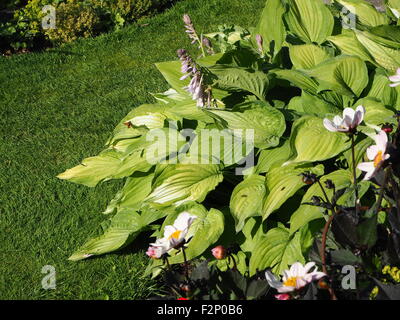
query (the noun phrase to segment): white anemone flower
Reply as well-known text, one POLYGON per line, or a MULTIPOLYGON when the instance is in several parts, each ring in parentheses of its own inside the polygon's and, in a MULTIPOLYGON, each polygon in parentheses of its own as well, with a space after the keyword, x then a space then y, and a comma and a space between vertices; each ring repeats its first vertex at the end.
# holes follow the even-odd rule
POLYGON ((363 120, 365 112, 365 108, 360 105, 355 110, 351 108, 345 108, 343 111, 343 117, 335 116, 332 121, 326 118, 323 121, 324 125, 326 129, 332 132, 350 132, 354 130, 363 120))
POLYGON ((166 226, 164 230, 164 237, 161 241, 168 241, 171 248, 175 248, 184 242, 188 232, 189 228, 193 222, 197 217, 187 212, 183 212, 179 214, 179 215, 172 226, 170 225, 166 226))
POLYGON ((387 146, 388 142, 388 138, 385 131, 381 130, 374 138, 376 144, 368 148, 366 152, 368 158, 372 162, 365 162, 358 164, 357 168, 366 173, 364 180, 369 180, 376 175, 380 168, 380 164, 385 160, 389 159, 390 155, 386 153, 387 146))
POLYGON ((389 77, 389 80, 394 83, 389 84, 390 87, 395 87, 399 85, 400 85, 400 68, 398 68, 395 75, 389 77))
POLYGON ((296 262, 291 266, 289 270, 285 270, 283 273, 282 282, 273 274, 268 270, 265 275, 268 282, 270 286, 276 289, 280 293, 286 293, 301 289, 308 284, 327 275, 322 272, 318 272, 316 267, 310 272, 311 269, 315 266, 315 262, 310 262, 303 266, 300 262, 296 262))

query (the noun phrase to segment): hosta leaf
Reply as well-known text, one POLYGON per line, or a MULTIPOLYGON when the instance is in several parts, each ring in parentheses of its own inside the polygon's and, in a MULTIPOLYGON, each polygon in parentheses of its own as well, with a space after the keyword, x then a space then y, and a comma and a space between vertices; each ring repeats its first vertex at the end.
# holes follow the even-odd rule
POLYGON ((368 32, 357 31, 356 34, 357 38, 362 45, 367 49, 376 62, 378 64, 389 71, 394 73, 397 69, 400 64, 400 55, 399 51, 385 46, 378 43, 372 39, 368 32))
POLYGON ((119 210, 125 208, 134 209, 139 209, 142 203, 145 198, 151 191, 151 184, 154 177, 154 173, 136 173, 129 177, 126 181, 124 186, 121 191, 119 191, 115 197, 110 203, 104 213, 108 214, 113 212, 115 210, 119 210))
POLYGON ((332 34, 334 23, 334 19, 329 9, 325 6, 323 2, 319 0, 289 0, 289 11, 285 15, 286 21, 290 30, 305 42, 310 42, 323 43, 326 39, 326 38, 332 34))
POLYGON ((276 74, 277 78, 280 79, 286 80, 292 83, 293 85, 298 87, 302 89, 316 94, 318 90, 318 82, 317 82, 309 76, 303 72, 298 70, 273 70, 274 74, 276 74))
POLYGON ((337 114, 341 112, 341 110, 333 104, 328 102, 325 100, 320 98, 321 96, 317 96, 310 94, 303 90, 301 100, 297 102, 302 104, 301 109, 306 114, 313 115, 324 118, 327 114, 337 114))
POLYGON ((290 58, 293 64, 296 69, 309 69, 314 67, 320 63, 332 57, 327 50, 320 46, 312 44, 305 44, 303 45, 290 45, 289 50, 290 58))
POLYGON ((363 25, 372 27, 386 24, 390 21, 385 15, 379 12, 370 4, 365 1, 355 0, 334 0, 343 6, 350 12, 356 16, 358 21, 363 25))
POLYGON ((295 262, 305 263, 305 260, 302 254, 301 241, 300 233, 299 232, 294 235, 290 235, 289 230, 282 226, 280 226, 269 231, 256 245, 250 259, 250 263, 249 267, 250 275, 254 275, 258 271, 262 271, 270 267, 275 274, 279 274, 289 268, 287 267, 295 262))
MULTIPOLYGON (((308 223, 313 220, 318 219, 323 217, 323 210, 319 207, 309 205, 304 203, 310 203, 313 196, 318 196, 324 199, 324 195, 318 184, 313 184, 307 191, 302 200, 302 204, 293 214, 290 220, 290 233, 293 234, 294 233, 308 223)), ((346 188, 350 186, 352 182, 352 174, 347 170, 339 170, 331 173, 325 176, 320 179, 323 186, 327 180, 332 180, 335 185, 337 191, 346 188)), ((334 192, 330 189, 325 189, 325 190, 330 200, 334 192)))
POLYGON ((299 165, 293 164, 287 166, 275 168, 268 172, 266 180, 266 184, 267 196, 263 205, 262 212, 263 220, 265 220, 271 213, 280 208, 282 204, 296 193, 300 189, 305 186, 300 174, 306 172, 311 172, 319 176, 324 173, 324 169, 322 165, 314 166, 311 164, 305 164, 299 165))
POLYGON ((311 69, 306 71, 305 71, 308 75, 315 78, 319 83, 319 90, 332 90, 343 95, 354 96, 360 96, 363 90, 368 85, 368 71, 365 63, 359 57, 339 56, 326 61, 311 69))
POLYGON ((221 65, 217 65, 209 68, 210 72, 214 74, 217 78, 214 83, 214 85, 221 89, 229 91, 233 91, 242 90, 247 91, 255 95, 261 100, 265 101, 265 97, 268 89, 269 84, 269 80, 268 75, 263 72, 259 71, 255 71, 251 69, 241 68, 237 67, 233 68, 229 66, 221 65))
POLYGON ((378 72, 374 75, 372 85, 368 94, 368 96, 373 98, 378 99, 385 105, 390 106, 394 106, 396 103, 398 95, 396 89, 389 86, 390 82, 391 83, 386 75, 378 72))
POLYGON ((363 60, 371 63, 376 64, 374 59, 369 52, 358 40, 353 30, 344 30, 343 33, 334 36, 330 36, 327 40, 331 42, 340 50, 343 55, 357 56, 363 60))
POLYGON ((324 127, 322 118, 310 116, 303 116, 293 124, 290 140, 292 153, 292 158, 286 163, 299 162, 306 162, 321 161, 329 159, 337 155, 350 147, 350 142, 347 136, 343 134, 330 132, 324 127))
POLYGON ((260 19, 254 32, 254 34, 258 34, 262 36, 263 40, 263 46, 264 52, 267 52, 271 56, 275 57, 281 49, 286 36, 286 32, 283 19, 283 15, 286 11, 283 5, 281 0, 267 0, 261 15, 260 19))
POLYGON ((194 135, 186 156, 179 156, 180 163, 191 164, 189 163, 197 164, 199 163, 208 164, 206 163, 215 164, 223 163, 224 166, 228 166, 240 163, 242 159, 246 158, 249 153, 253 151, 254 147, 253 143, 247 143, 241 138, 233 135, 233 132, 227 129, 221 130, 217 129, 214 124, 213 126, 208 126, 203 129, 189 133, 194 135))
POLYGON ((264 197, 266 193, 265 182, 265 176, 253 175, 248 177, 243 181, 236 186, 232 193, 230 203, 230 207, 231 213, 235 219, 236 225, 236 232, 240 231, 243 227, 246 219, 252 216, 259 215, 261 212, 264 197))
POLYGON ((355 106, 361 105, 365 107, 366 112, 364 118, 364 123, 375 125, 379 125, 384 123, 389 122, 395 123, 394 112, 389 109, 381 102, 371 97, 367 97, 359 100, 355 104, 355 106))
POLYGON ((273 167, 279 166, 285 162, 289 158, 291 149, 290 148, 290 141, 286 140, 281 146, 271 149, 261 150, 255 170, 255 173, 259 174, 268 172, 273 167))
POLYGON ((168 206, 172 204, 178 205, 179 204, 190 200, 202 202, 208 193, 213 190, 223 179, 221 168, 219 165, 195 165, 178 164, 169 166, 155 179, 151 194, 144 200, 150 203, 161 206, 168 206))
POLYGON ((93 255, 99 255, 117 250, 132 242, 142 231, 146 229, 149 224, 163 217, 165 214, 159 211, 146 211, 140 214, 130 209, 125 209, 118 212, 115 216, 111 218, 109 227, 105 230, 103 234, 88 241, 68 259, 74 261, 84 259, 93 255))
POLYGON ((156 66, 170 86, 174 89, 179 93, 186 96, 189 96, 188 92, 183 88, 189 85, 190 79, 188 78, 184 80, 179 80, 183 75, 181 72, 181 63, 178 59, 178 61, 172 61, 156 63, 156 66))
POLYGON ((91 187, 95 187, 100 182, 115 178, 119 178, 124 176, 128 176, 138 169, 148 170, 150 165, 140 162, 140 155, 137 153, 132 154, 128 159, 130 166, 123 167, 122 155, 116 151, 110 150, 105 150, 100 155, 84 159, 81 164, 62 173, 57 176, 58 178, 71 181, 72 182, 85 185, 91 187))
POLYGON ((259 148, 266 148, 276 146, 279 144, 279 140, 283 133, 285 132, 286 126, 284 115, 278 110, 264 103, 258 102, 250 102, 239 106, 241 112, 228 111, 210 110, 206 110, 207 114, 214 117, 219 124, 224 128, 235 130, 235 136, 241 136, 244 138, 246 129, 254 129, 254 145, 259 148))

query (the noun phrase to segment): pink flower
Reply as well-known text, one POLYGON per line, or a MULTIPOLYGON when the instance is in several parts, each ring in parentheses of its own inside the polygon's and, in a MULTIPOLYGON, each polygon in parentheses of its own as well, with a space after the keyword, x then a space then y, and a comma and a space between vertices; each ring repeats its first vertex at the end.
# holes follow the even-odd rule
POLYGON ((291 298, 289 294, 285 293, 283 294, 274 295, 276 296, 274 297, 278 300, 290 300, 290 298, 291 298))

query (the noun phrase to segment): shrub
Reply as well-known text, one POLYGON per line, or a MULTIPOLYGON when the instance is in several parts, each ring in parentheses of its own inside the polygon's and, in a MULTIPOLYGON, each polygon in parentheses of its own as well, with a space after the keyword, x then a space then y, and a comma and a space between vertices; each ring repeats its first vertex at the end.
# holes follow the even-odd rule
POLYGON ((48 36, 50 40, 58 44, 73 41, 80 37, 86 38, 98 35, 102 30, 104 25, 98 13, 94 7, 90 6, 83 2, 78 0, 67 0, 67 2, 60 3, 57 7, 56 11, 57 17, 56 22, 57 20, 56 29, 47 29, 44 33, 48 36))
POLYGON ((49 40, 54 44, 58 44, 72 41, 80 37, 88 37, 95 36, 102 32, 120 28, 128 23, 134 22, 142 17, 148 16, 153 14, 168 4, 173 0, 88 0, 84 1, 74 0, 29 0, 26 4, 22 1, 14 1, 5 2, 2 8, 8 8, 15 11, 12 15, 3 12, 4 22, 0 24, 0 37, 2 44, 0 49, 4 50, 9 48, 10 46, 16 50, 23 48, 33 48, 45 46, 50 44, 49 40), (44 15, 42 11, 43 6, 49 4, 56 7, 56 29, 43 30, 41 26, 41 22, 44 15))

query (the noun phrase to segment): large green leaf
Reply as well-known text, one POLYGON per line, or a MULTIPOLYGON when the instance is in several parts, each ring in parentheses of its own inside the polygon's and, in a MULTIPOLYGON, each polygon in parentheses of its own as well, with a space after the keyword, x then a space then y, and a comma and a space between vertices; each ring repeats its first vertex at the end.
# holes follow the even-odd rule
POLYGON ((302 254, 301 240, 301 236, 299 232, 294 235, 290 235, 289 230, 282 226, 269 230, 265 237, 262 237, 256 245, 251 256, 249 266, 250 275, 254 275, 259 271, 263 271, 267 268, 272 268, 272 270, 275 274, 279 274, 289 267, 287 266, 297 262, 305 263, 305 260, 302 254))
POLYGON ((395 123, 394 112, 386 107, 383 103, 376 99, 371 97, 367 97, 357 101, 354 106, 363 105, 366 111, 364 118, 364 122, 368 124, 376 125, 380 125, 384 123, 389 122, 395 123))
MULTIPOLYGON (((313 184, 308 190, 304 196, 302 200, 302 204, 293 214, 290 220, 290 233, 293 234, 294 233, 308 223, 313 220, 318 219, 323 217, 323 210, 319 207, 314 206, 304 203, 310 203, 313 196, 318 196, 324 199, 324 195, 318 184, 313 184)), ((327 180, 332 180, 335 185, 337 191, 345 188, 351 185, 352 181, 352 174, 347 170, 339 170, 331 173, 325 176, 320 179, 323 186, 327 180)), ((325 189, 326 192, 329 198, 331 198, 333 194, 333 189, 325 189)))
POLYGON ((233 91, 242 90, 247 91, 257 96, 260 100, 265 101, 266 94, 269 86, 269 80, 268 75, 263 72, 259 71, 255 71, 251 69, 245 68, 233 67, 222 65, 216 65, 209 68, 210 72, 214 74, 217 78, 214 83, 215 86, 221 89, 229 91, 233 91))
POLYGON ((206 165, 198 164, 196 165, 180 164, 170 165, 156 178, 150 195, 144 201, 160 206, 168 206, 172 204, 177 205, 190 200, 202 202, 207 194, 215 188, 223 179, 221 168, 219 165, 206 165))
POLYGON ((286 126, 284 115, 278 110, 262 102, 251 102, 237 106, 240 112, 229 111, 209 110, 206 111, 209 115, 214 117, 219 124, 224 128, 235 130, 234 135, 245 138, 246 130, 253 129, 254 131, 254 145, 259 148, 266 148, 276 146, 279 144, 279 140, 283 133, 285 132, 286 126))
POLYGON ((357 57, 343 56, 339 56, 328 60, 309 70, 304 71, 310 76, 315 78, 319 84, 319 90, 332 90, 342 95, 355 96, 360 96, 363 90, 368 85, 368 71, 365 62, 357 57))
POLYGON ((374 74, 372 85, 368 93, 368 97, 372 97, 373 98, 378 99, 385 105, 390 106, 394 106, 396 103, 398 95, 396 89, 389 86, 390 82, 386 74, 383 74, 379 69, 375 75, 374 74))
POLYGON ((247 218, 252 217, 250 216, 260 215, 264 198, 266 193, 265 182, 265 177, 257 175, 253 175, 246 178, 246 179, 236 186, 232 193, 230 203, 230 207, 231 213, 235 219, 237 232, 242 229, 247 218))
POLYGON ((85 185, 91 187, 95 187, 100 182, 123 177, 128 176, 135 171, 146 171, 152 166, 143 161, 140 161, 140 154, 136 152, 126 159, 129 165, 124 164, 121 153, 113 150, 105 150, 97 156, 84 159, 81 164, 62 173, 57 176, 58 178, 71 181, 72 182, 85 185))
POLYGON ((189 163, 196 164, 200 163, 207 164, 218 164, 222 163, 224 166, 228 166, 241 163, 241 160, 247 157, 249 153, 253 151, 254 146, 251 140, 250 143, 246 143, 241 137, 235 136, 231 130, 225 129, 223 130, 217 129, 215 125, 210 125, 194 132, 189 132, 193 140, 187 144, 190 146, 185 156, 181 155, 179 159, 180 163, 191 164, 189 163))
POLYGON ((379 12, 370 4, 363 0, 334 0, 343 6, 350 12, 356 16, 359 23, 366 26, 372 27, 386 24, 390 21, 385 15, 379 12))
POLYGON ((181 72, 181 62, 178 60, 176 61, 161 62, 155 64, 158 69, 169 84, 174 89, 179 93, 183 95, 189 96, 188 92, 183 88, 189 85, 190 79, 188 78, 184 80, 179 80, 183 75, 181 72))
POLYGON ((308 69, 312 68, 331 57, 330 53, 323 47, 312 44, 306 44, 302 45, 290 45, 289 50, 290 58, 293 64, 296 69, 308 69))
POLYGON ((334 19, 330 11, 321 0, 289 0, 289 11, 285 15, 286 21, 290 30, 306 43, 309 42, 323 43, 326 39, 326 38, 332 34, 334 23, 334 19))
POLYGON ((311 164, 294 164, 275 168, 268 172, 266 180, 266 184, 267 196, 263 205, 262 211, 263 221, 272 213, 276 210, 300 189, 305 186, 300 174, 306 172, 311 172, 319 176, 324 173, 324 169, 322 165, 315 166, 311 164))
POLYGON ((254 172, 257 174, 264 173, 268 172, 273 167, 279 166, 285 162, 289 158, 290 154, 290 141, 286 140, 281 146, 271 149, 261 150, 256 167, 254 172))
POLYGON ((143 173, 137 172, 127 179, 123 188, 118 192, 114 198, 110 203, 104 213, 108 214, 120 209, 127 208, 134 210, 141 207, 142 202, 145 198, 151 191, 151 186, 154 175, 153 173, 143 173))
POLYGON ((342 30, 344 31, 340 34, 328 37, 328 41, 332 42, 341 52, 343 54, 353 56, 357 56, 363 60, 371 63, 376 64, 374 59, 369 52, 358 40, 353 30, 342 30))
POLYGON ((277 55, 281 49, 285 39, 286 32, 283 19, 283 15, 286 11, 283 5, 281 0, 267 0, 259 21, 255 30, 253 34, 258 34, 262 36, 263 40, 263 46, 264 52, 266 52, 273 57, 277 55))
POLYGON ((117 250, 132 242, 142 231, 146 230, 149 224, 165 216, 165 213, 160 211, 144 211, 140 214, 130 209, 125 209, 118 212, 115 216, 111 218, 108 227, 103 234, 88 241, 68 259, 74 261, 84 259, 94 255, 99 255, 117 250))
POLYGON ((273 70, 274 74, 276 75, 278 79, 281 79, 286 80, 294 84, 294 86, 298 87, 304 90, 306 90, 312 93, 316 94, 318 90, 318 82, 317 82, 312 78, 303 72, 299 70, 290 70, 284 69, 282 70, 273 70))
POLYGON ((400 64, 400 54, 398 50, 390 48, 378 43, 376 37, 374 37, 369 33, 365 31, 356 31, 356 36, 360 43, 365 47, 376 62, 378 64, 389 71, 394 73, 397 69, 400 64))
POLYGON ((309 162, 326 160, 332 158, 350 147, 350 142, 347 136, 341 133, 334 133, 327 130, 324 126, 321 118, 310 116, 303 116, 303 117, 294 122, 290 139, 292 154, 292 158, 286 163, 301 162, 309 162))

